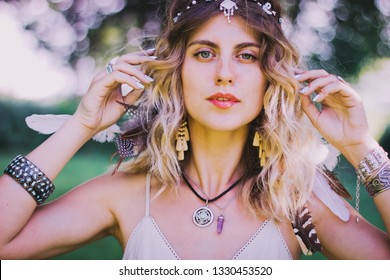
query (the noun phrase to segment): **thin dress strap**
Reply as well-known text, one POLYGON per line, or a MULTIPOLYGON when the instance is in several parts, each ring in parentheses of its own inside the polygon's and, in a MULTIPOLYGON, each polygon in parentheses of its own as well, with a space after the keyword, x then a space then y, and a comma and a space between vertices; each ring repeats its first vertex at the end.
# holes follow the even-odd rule
POLYGON ((147 173, 146 178, 146 192, 145 209, 145 217, 148 217, 150 214, 150 191, 151 185, 150 187, 151 179, 151 174, 149 173, 147 173))

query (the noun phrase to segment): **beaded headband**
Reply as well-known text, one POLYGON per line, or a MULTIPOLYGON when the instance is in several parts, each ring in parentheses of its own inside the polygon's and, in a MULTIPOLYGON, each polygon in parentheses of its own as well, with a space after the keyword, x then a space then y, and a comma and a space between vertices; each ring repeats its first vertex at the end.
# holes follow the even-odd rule
MULTIPOLYGON (((234 14, 234 11, 239 9, 238 8, 237 3, 231 0, 223 0, 221 4, 220 5, 220 9, 226 17, 229 23, 231 22, 231 18, 234 14)), ((266 2, 265 4, 260 3, 258 0, 251 0, 261 7, 266 14, 273 16, 277 19, 279 23, 283 23, 283 19, 277 15, 276 11, 272 10, 272 6, 270 2, 266 2)), ((182 11, 177 13, 173 20, 174 23, 178 22, 183 14, 186 12, 182 11)), ((186 10, 188 10, 193 6, 194 6, 200 2, 201 1, 191 0, 191 2, 187 5, 186 10)), ((213 0, 204 0, 202 1, 208 2, 212 2, 213 0)), ((218 0, 214 0, 214 3, 215 2, 220 1, 218 0)))

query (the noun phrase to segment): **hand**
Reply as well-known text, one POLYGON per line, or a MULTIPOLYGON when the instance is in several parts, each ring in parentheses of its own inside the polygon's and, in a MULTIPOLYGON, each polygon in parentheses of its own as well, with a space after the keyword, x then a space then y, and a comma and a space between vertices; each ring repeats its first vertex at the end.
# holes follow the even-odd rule
POLYGON ((80 123, 94 134, 108 127, 117 122, 124 112, 124 107, 117 102, 132 104, 139 96, 140 92, 131 94, 121 92, 121 84, 126 85, 134 89, 142 89, 154 80, 146 75, 140 70, 140 65, 146 62, 155 60, 154 53, 154 49, 142 52, 130 53, 117 58, 115 63, 111 63, 113 72, 109 74, 105 70, 100 72, 94 77, 86 95, 84 96, 73 117, 77 119, 80 123))
POLYGON ((301 89, 303 110, 316 128, 326 140, 343 153, 350 154, 352 150, 362 146, 372 145, 373 139, 370 135, 365 112, 360 96, 342 79, 323 70, 311 70, 299 74, 297 78, 300 83, 309 83, 301 89), (316 94, 313 100, 322 104, 322 110, 318 109, 310 98, 310 95, 315 92, 316 94))

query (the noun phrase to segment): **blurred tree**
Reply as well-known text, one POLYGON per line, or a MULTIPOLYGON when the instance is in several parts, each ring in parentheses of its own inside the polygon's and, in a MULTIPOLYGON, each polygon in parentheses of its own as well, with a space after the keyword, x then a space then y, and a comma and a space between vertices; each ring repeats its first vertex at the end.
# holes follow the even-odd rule
MULTIPOLYGON (((103 0, 99 1, 81 0, 23 0, 19 1, 5 1, 22 9, 29 6, 34 6, 37 16, 24 19, 25 28, 33 31, 43 47, 57 53, 74 66, 80 58, 87 54, 99 59, 108 56, 108 51, 117 49, 125 45, 133 38, 158 33, 162 19, 160 15, 167 0, 103 0), (60 24, 62 28, 62 43, 55 39, 59 36, 57 28, 60 24), (46 9, 36 9, 37 5, 43 6, 42 2, 46 3, 46 9), (63 38, 69 37, 67 41, 63 38)), ((349 0, 280 0, 285 7, 289 20, 293 24, 289 34, 296 41, 302 52, 307 57, 311 67, 318 67, 347 76, 356 75, 368 60, 379 57, 390 56, 390 0, 363 0, 359 1, 349 0)))
MULTIPOLYGON (((312 45, 310 47, 302 46, 303 54, 307 56, 311 68, 320 68, 346 76, 353 76, 359 74, 360 70, 369 60, 381 57, 386 57, 390 56, 390 1, 386 0, 363 0, 359 1, 347 0, 286 0, 289 14, 292 18, 295 27, 292 36, 303 33, 310 36, 308 40, 302 42, 312 45)), ((302 35, 297 37, 302 40, 302 35)))

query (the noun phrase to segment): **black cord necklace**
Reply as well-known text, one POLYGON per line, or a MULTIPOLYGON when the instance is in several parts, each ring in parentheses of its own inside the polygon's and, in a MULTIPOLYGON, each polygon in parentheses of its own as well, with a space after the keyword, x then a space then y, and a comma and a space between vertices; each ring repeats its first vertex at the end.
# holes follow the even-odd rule
POLYGON ((228 188, 220 194, 215 197, 211 199, 206 199, 199 195, 189 182, 187 178, 186 179, 186 175, 183 171, 183 178, 185 182, 187 185, 196 196, 201 200, 205 202, 213 202, 224 196, 226 194, 239 184, 243 177, 240 178, 236 181, 228 188))
MULTIPOLYGON (((201 200, 206 203, 205 206, 203 206, 195 210, 193 214, 193 221, 196 226, 201 227, 206 227, 210 225, 213 221, 214 216, 212 211, 211 210, 208 206, 208 202, 213 202, 217 200, 226 194, 239 184, 243 178, 243 177, 240 178, 236 181, 228 188, 220 194, 215 197, 211 199, 206 199, 199 195, 189 182, 187 178, 185 177, 188 176, 185 172, 183 172, 182 177, 186 184, 195 195, 201 200)), ((222 224, 218 227, 221 227, 221 232, 222 230, 223 221, 222 219, 222 224)))

